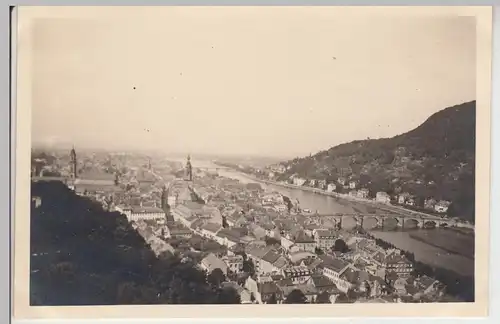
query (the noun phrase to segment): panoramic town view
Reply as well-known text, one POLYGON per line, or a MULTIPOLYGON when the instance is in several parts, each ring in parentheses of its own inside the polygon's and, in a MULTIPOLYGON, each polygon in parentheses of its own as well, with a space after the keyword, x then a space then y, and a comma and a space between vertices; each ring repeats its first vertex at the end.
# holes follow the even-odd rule
MULTIPOLYGON (((161 30, 156 15, 149 24, 138 18, 106 27, 68 20, 40 22, 34 35, 34 61, 33 132, 31 158, 30 305, 211 304, 317 304, 473 302, 475 266, 475 95, 474 24, 462 16, 454 19, 355 22, 338 19, 324 36, 312 37, 333 23, 323 19, 291 34, 285 25, 270 28, 272 21, 262 16, 255 30, 239 27, 239 37, 221 36, 223 26, 177 12, 161 30), (188 38, 177 40, 168 24, 196 27, 198 31, 188 38), (351 37, 365 41, 346 41, 346 29, 351 37)), ((242 20, 242 26, 258 18, 250 16, 242 20)))

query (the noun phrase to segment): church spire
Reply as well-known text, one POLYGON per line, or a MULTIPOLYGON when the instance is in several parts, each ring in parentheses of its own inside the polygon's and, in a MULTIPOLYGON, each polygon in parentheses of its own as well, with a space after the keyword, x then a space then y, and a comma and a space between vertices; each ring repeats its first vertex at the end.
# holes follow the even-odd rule
POLYGON ((77 178, 77 158, 75 149, 73 144, 73 146, 70 153, 70 161, 71 173, 71 177, 76 178, 77 178))
POLYGON ((186 170, 186 180, 188 181, 192 181, 192 171, 191 158, 189 153, 187 157, 186 170))

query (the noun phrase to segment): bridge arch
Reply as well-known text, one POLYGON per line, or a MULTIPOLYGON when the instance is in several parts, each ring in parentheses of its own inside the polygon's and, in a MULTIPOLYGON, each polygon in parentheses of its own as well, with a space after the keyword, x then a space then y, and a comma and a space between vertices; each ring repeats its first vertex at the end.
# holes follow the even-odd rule
POLYGON ((372 229, 379 227, 383 226, 382 225, 383 220, 380 219, 380 218, 373 216, 365 216, 367 217, 363 217, 362 224, 363 224, 362 227, 367 230, 372 229))
POLYGON ((384 228, 389 229, 394 229, 402 225, 398 217, 394 216, 386 216, 383 220, 383 222, 382 223, 384 228))
POLYGON ((418 220, 414 218, 409 218, 404 220, 404 227, 407 229, 412 229, 421 227, 421 222, 418 220))
POLYGON ((346 215, 348 216, 343 216, 341 219, 341 227, 344 229, 351 229, 355 228, 358 224, 358 222, 357 218, 353 215, 346 215))
POLYGON ((427 229, 430 229, 435 228, 439 225, 438 224, 436 221, 432 220, 425 220, 423 225, 424 225, 423 227, 427 229))

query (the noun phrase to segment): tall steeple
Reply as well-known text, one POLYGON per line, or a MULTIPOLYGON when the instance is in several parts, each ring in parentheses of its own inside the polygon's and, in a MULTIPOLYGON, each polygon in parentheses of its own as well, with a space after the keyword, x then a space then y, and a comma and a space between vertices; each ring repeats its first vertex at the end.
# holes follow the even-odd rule
POLYGON ((188 181, 192 181, 192 168, 190 155, 187 156, 186 171, 186 180, 188 181))
POLYGON ((169 208, 168 201, 168 190, 166 185, 162 188, 161 201, 161 208, 164 210, 169 208))
POLYGON ((70 153, 70 159, 71 173, 71 177, 73 178, 77 178, 77 159, 76 152, 74 146, 73 146, 70 153))

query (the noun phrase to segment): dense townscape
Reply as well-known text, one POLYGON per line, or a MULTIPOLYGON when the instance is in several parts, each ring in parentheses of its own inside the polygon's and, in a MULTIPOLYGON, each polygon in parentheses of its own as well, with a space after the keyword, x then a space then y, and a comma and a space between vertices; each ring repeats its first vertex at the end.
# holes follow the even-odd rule
MULTIPOLYGON (((300 202, 263 187, 258 181, 246 183, 219 175, 217 169, 197 168, 188 156, 184 163, 158 156, 153 158, 137 154, 99 152, 93 153, 78 153, 74 148, 70 151, 48 152, 34 150, 32 161, 32 263, 32 304, 224 303, 260 304, 273 303, 337 303, 438 302, 474 299, 473 279, 421 263, 412 254, 374 237, 359 223, 351 227, 343 226, 342 215, 323 215, 300 208, 300 202), (108 231, 115 248, 114 256, 118 265, 107 264, 113 258, 99 248, 106 238, 98 236, 99 231, 108 231), (98 276, 102 282, 116 282, 105 298, 93 276, 98 276), (71 299, 78 295, 73 289, 83 289, 90 297, 85 301, 71 299), (52 299, 49 292, 57 286, 67 292, 52 299), (97 273, 108 267, 119 273, 99 277, 97 273), (66 196, 66 206, 56 207, 55 201, 66 196), (60 193, 49 194, 51 185, 60 193), (73 217, 81 207, 80 218, 73 217), (75 271, 84 271, 85 275, 75 275, 75 271), (69 278, 66 286, 60 281, 69 278), (88 244, 95 247, 75 247, 88 244), (47 222, 52 219, 55 223, 49 226, 47 222), (79 221, 81 226, 70 223, 79 221), (104 264, 97 264, 101 257, 104 264), (67 231, 76 231, 72 236, 67 231), (43 241, 52 235, 52 240, 43 241), (96 253, 95 259, 88 257, 96 253)), ((446 225, 456 227, 466 224, 445 216, 447 204, 439 201, 433 207, 439 216, 429 215, 434 226, 446 225)), ((372 204, 368 212, 376 219, 378 213, 392 213, 397 220, 397 210, 378 209, 384 204, 372 204)), ((356 195, 349 193, 359 204, 364 204, 363 189, 358 189, 356 195)), ((336 183, 354 190, 357 184, 339 179, 336 183)), ((416 226, 426 226, 426 219, 413 217, 416 226)), ((332 184, 322 183, 324 191, 332 191, 332 184)), ((375 203, 380 203, 382 193, 376 193, 375 203)), ((279 167, 268 172, 280 172, 279 167)))

